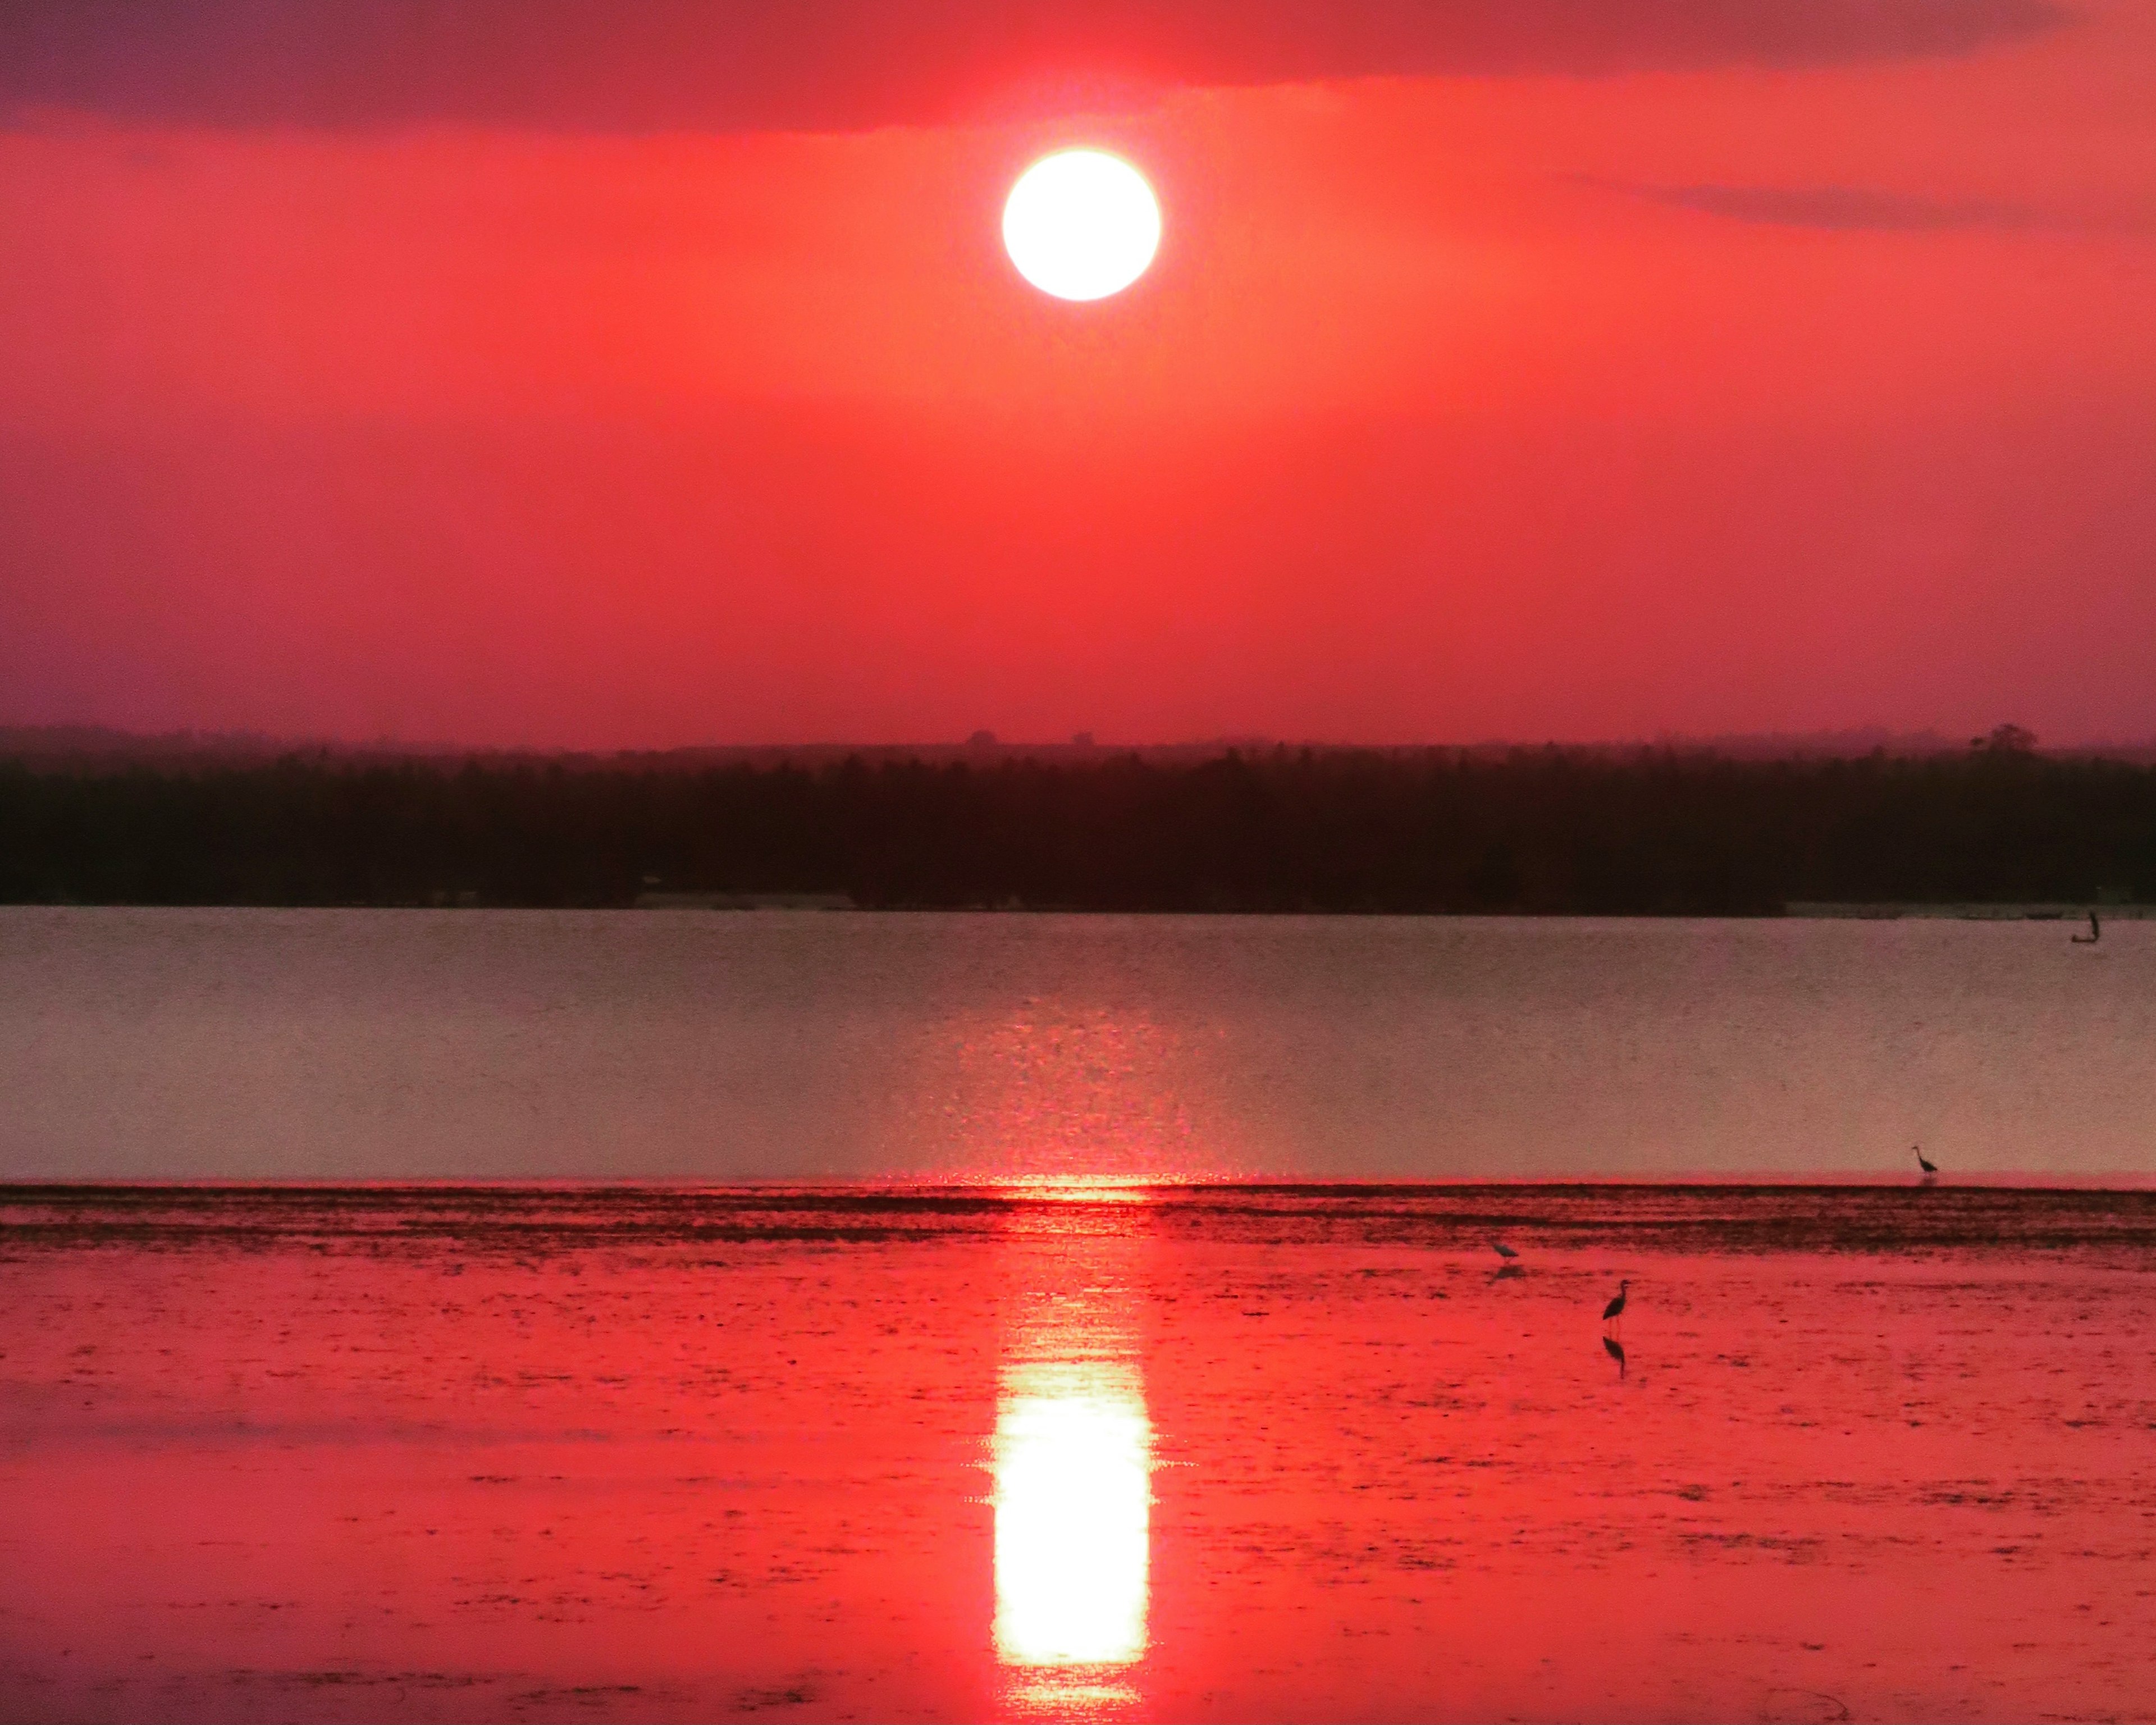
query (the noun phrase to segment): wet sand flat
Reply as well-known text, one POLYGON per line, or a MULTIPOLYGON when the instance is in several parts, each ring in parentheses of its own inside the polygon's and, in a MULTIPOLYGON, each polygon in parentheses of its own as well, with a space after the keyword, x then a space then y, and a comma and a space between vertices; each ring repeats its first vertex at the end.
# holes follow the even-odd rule
POLYGON ((43 1719, 1348 1718, 2094 1718, 2156 1716, 2156 1194, 1983 1188, 1219 1186, 1142 1189, 7 1188, 0 1206, 0 1717, 43 1719), (1624 1277, 1631 1296, 1620 1327, 1599 1315, 1624 1277))

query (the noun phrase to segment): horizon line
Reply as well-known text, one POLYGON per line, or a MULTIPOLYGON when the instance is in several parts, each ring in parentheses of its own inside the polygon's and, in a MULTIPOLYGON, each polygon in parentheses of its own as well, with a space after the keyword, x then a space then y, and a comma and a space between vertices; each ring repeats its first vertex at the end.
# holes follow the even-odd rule
MULTIPOLYGON (((964 737, 880 742, 844 737, 631 743, 466 742, 382 734, 371 737, 182 726, 161 731, 133 730, 92 721, 0 723, 0 759, 26 755, 80 756, 128 752, 214 753, 278 756, 319 752, 410 757, 537 757, 597 759, 677 756, 1130 754, 1256 750, 1339 752, 1485 752, 1548 749, 1597 752, 1644 750, 1836 755, 1953 753, 1986 742, 1984 735, 1965 738, 1933 727, 1901 731, 1873 723, 1800 729, 1706 732, 1667 731, 1626 737, 1491 736, 1465 741, 1332 738, 1234 732, 1181 738, 1117 739, 1081 730, 1060 737, 1007 737, 983 726, 964 737)), ((2156 732, 2143 737, 2030 742, 2035 753, 2078 755, 2156 755, 2156 732)))

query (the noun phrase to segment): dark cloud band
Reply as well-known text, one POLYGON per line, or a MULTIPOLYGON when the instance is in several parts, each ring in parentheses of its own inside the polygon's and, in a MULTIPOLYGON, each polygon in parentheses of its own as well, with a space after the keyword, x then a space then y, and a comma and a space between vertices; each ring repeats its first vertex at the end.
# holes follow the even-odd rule
POLYGON ((1585 182, 1676 208, 1751 224, 1851 233, 1922 233, 1971 229, 2126 234, 2144 231, 2146 223, 2100 215, 2061 213, 1994 199, 1943 198, 1856 186, 1778 187, 1723 184, 1633 185, 1588 179, 1585 182))
POLYGON ((455 122, 570 130, 842 130, 1108 105, 1164 87, 1252 85, 1353 77, 1555 73, 1588 75, 1746 64, 1794 67, 1953 55, 2045 32, 2066 22, 2054 0, 8 0, 0 6, 0 114, 69 109, 129 121, 239 126, 364 126, 455 122))

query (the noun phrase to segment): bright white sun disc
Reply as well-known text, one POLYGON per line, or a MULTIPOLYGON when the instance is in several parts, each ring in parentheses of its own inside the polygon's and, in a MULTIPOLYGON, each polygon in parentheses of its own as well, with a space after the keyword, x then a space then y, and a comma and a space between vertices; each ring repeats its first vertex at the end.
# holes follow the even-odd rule
POLYGON ((1135 168, 1116 157, 1092 149, 1072 149, 1045 157, 1026 170, 1010 192, 1003 218, 1004 239, 1012 261, 1025 280, 1048 294, 1072 301, 1096 300, 1122 291, 1144 273, 1158 251, 1162 229, 1161 209, 1150 187, 1135 168))

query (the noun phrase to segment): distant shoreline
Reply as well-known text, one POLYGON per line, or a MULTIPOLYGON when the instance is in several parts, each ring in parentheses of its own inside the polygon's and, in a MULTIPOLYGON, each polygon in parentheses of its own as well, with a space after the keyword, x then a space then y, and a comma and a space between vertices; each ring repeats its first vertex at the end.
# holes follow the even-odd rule
MULTIPOLYGON (((1802 901, 1788 904, 1780 910, 1737 915, 1727 920, 1953 920, 1991 922, 2083 922, 2092 913, 2105 920, 2131 922, 2156 919, 2156 905, 2076 901, 2003 903, 1911 901, 1883 902, 1802 901)), ((628 908, 639 911, 853 911, 895 910, 904 907, 862 906, 844 894, 753 894, 707 892, 649 892, 640 895, 628 908)), ((973 915, 1234 914, 1237 912, 1098 911, 1085 906, 933 906, 942 912, 973 915)), ((1290 912, 1251 914, 1360 915, 1396 914, 1426 916, 1533 916, 1546 919, 1594 914, 1569 911, 1507 912, 1418 911, 1389 913, 1343 911, 1290 912)), ((1666 920, 1680 912, 1625 913, 1644 920, 1666 920)))
POLYGON ((2103 923, 2156 921, 2156 904, 2088 900, 1999 903, 1979 901, 1802 901, 1758 910, 1429 909, 1166 906, 1129 906, 1060 903, 862 904, 841 893, 743 893, 685 891, 646 893, 627 903, 546 904, 449 894, 431 901, 253 901, 0 897, 0 911, 441 911, 756 915, 773 914, 982 917, 1076 916, 1452 920, 1832 922, 1955 921, 2004 923, 2058 922, 2084 931, 2092 912, 2103 923))
POLYGON ((1809 902, 1757 911, 1462 910, 1152 906, 1103 906, 1068 904, 859 904, 838 894, 649 894, 628 904, 538 904, 471 899, 457 901, 234 902, 229 901, 0 899, 0 911, 108 911, 314 912, 444 912, 735 916, 816 915, 1022 918, 1029 916, 1245 919, 1591 922, 1847 922, 1955 921, 1993 923, 2056 922, 2084 932, 2092 911, 2104 923, 2156 921, 2156 903, 2112 904, 2086 901, 2048 904, 1809 902))
POLYGON ((2129 902, 2113 903, 2087 900, 2011 903, 1906 901, 1875 903, 1829 901, 1800 901, 1786 904, 1782 914, 1789 918, 1855 920, 1946 919, 1994 922, 2040 921, 2084 922, 2092 913, 2105 921, 2138 921, 2156 919, 2156 905, 2129 902))

